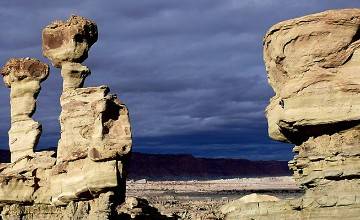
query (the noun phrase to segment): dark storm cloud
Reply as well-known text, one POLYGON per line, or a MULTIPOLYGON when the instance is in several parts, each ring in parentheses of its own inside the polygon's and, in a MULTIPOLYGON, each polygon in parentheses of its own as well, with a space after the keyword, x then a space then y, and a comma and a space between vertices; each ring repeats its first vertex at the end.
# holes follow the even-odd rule
MULTIPOLYGON (((264 109, 273 93, 272 89, 268 86, 262 59, 262 37, 270 26, 282 20, 334 8, 359 7, 360 1, 322 0, 315 1, 297 0, 224 0, 220 1, 204 0, 186 0, 182 1, 156 0, 112 1, 76 1, 1 1, 0 7, 0 62, 4 63, 10 57, 36 57, 48 63, 41 55, 41 29, 53 20, 66 18, 71 14, 78 14, 95 20, 99 28, 99 40, 92 48, 88 59, 85 63, 91 68, 92 74, 87 80, 86 85, 95 85, 106 84, 127 104, 130 110, 134 136, 134 149, 148 152, 183 153, 215 157, 241 157, 253 159, 289 159, 291 155, 291 146, 277 143, 268 139, 264 109)), ((39 147, 56 146, 59 135, 58 117, 59 113, 59 98, 61 90, 61 80, 59 70, 52 68, 50 77, 42 84, 43 88, 39 96, 37 113, 33 116, 43 124, 44 131, 39 147)), ((7 131, 9 127, 9 90, 3 86, 0 91, 3 103, 0 107, 0 144, 7 147, 7 131)))

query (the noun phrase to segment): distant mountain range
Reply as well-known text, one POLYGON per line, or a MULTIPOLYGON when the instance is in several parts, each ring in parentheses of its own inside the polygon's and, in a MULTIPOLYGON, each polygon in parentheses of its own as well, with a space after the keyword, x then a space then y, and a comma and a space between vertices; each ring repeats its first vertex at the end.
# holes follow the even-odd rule
POLYGON ((10 152, 7 150, 0 150, 0 163, 5 163, 10 161, 10 152))
POLYGON ((137 179, 141 178, 152 179, 191 179, 195 178, 208 179, 219 178, 242 177, 280 176, 291 175, 286 161, 252 161, 244 159, 220 159, 198 158, 191 155, 169 155, 153 154, 133 153, 130 163, 129 174, 129 179, 137 179))
MULTIPOLYGON (((229 159, 225 158, 219 159, 201 158, 197 158, 191 155, 182 154, 180 155, 156 154, 148 154, 133 152, 130 162, 128 172, 128 179, 144 179, 161 180, 188 179, 205 179, 224 178, 247 177, 281 176, 291 175, 286 161, 252 161, 244 159, 229 159)), ((0 150, 0 162, 10 162, 10 152, 6 150, 0 150)))

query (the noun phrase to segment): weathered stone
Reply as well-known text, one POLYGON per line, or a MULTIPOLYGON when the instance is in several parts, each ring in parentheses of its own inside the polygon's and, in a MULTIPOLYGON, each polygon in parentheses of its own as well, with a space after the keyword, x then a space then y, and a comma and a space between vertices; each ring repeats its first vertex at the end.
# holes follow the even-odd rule
POLYGON ((267 109, 267 115, 269 123, 269 133, 271 137, 277 140, 294 142, 303 141, 296 139, 320 135, 337 129, 341 130, 352 125, 355 121, 360 119, 359 112, 360 108, 359 89, 359 77, 357 73, 360 69, 359 62, 360 56, 359 41, 360 9, 355 9, 329 11, 283 22, 273 26, 267 33, 264 39, 264 56, 269 82, 276 93, 267 109), (301 133, 299 138, 296 133, 301 133), (335 126, 327 126, 331 124, 335 126))
POLYGON ((61 74, 64 80, 63 83, 63 90, 67 89, 68 88, 73 89, 78 88, 82 88, 84 83, 85 78, 89 75, 90 75, 90 71, 89 68, 78 63, 76 63, 66 62, 62 64, 61 74))
POLYGON ((61 67, 61 73, 64 79, 61 100, 62 111, 60 116, 61 136, 58 147, 58 162, 75 160, 88 157, 95 161, 101 161, 113 159, 118 159, 128 154, 131 148, 131 132, 128 111, 125 105, 118 100, 115 95, 109 94, 109 88, 105 86, 95 87, 83 88, 84 80, 91 72, 88 68, 80 64, 85 58, 90 47, 97 39, 97 31, 96 24, 89 20, 77 16, 73 16, 66 22, 57 22, 45 28, 43 32, 43 52, 53 63, 57 67, 61 67), (80 44, 75 43, 78 37, 81 41, 80 44), (68 49, 68 53, 63 53, 65 47, 68 49), (59 41, 64 43, 55 43, 59 41))
POLYGON ((288 163, 298 184, 305 189, 305 195, 299 199, 278 201, 270 208, 262 205, 251 207, 250 211, 240 207, 227 215, 227 219, 358 219, 360 212, 360 192, 359 188, 360 180, 360 156, 359 152, 360 138, 360 77, 358 73, 360 69, 360 9, 345 9, 328 11, 283 22, 273 26, 267 33, 264 39, 264 58, 269 81, 274 90, 275 94, 266 110, 270 137, 276 140, 290 142, 296 144, 293 150, 297 155, 288 163))
POLYGON ((35 190, 34 185, 35 185, 35 181, 34 177, 25 177, 21 175, 16 175, 12 176, 6 175, 1 175, 0 178, 0 196, 1 202, 6 203, 30 203, 33 201, 32 196, 35 190))
POLYGON ((131 132, 128 111, 125 105, 120 102, 115 96, 108 93, 109 89, 104 85, 99 87, 90 87, 64 91, 61 97, 62 112, 60 117, 61 129, 61 138, 58 147, 58 161, 74 160, 79 158, 88 157, 95 161, 115 159, 128 154, 131 148, 131 132))
POLYGON ((155 208, 150 205, 145 199, 140 199, 132 197, 127 198, 126 202, 120 205, 113 204, 115 194, 111 192, 101 194, 98 198, 85 201, 71 202, 65 206, 57 206, 42 204, 7 204, 0 207, 0 211, 1 219, 8 220, 36 220, 40 219, 43 220, 47 219, 80 220, 84 219, 89 220, 104 220, 119 219, 126 220, 135 219, 158 220, 174 220, 179 218, 164 216, 155 208))
POLYGON ((220 210, 223 214, 227 214, 237 209, 247 203, 253 203, 266 202, 270 202, 279 201, 279 199, 277 197, 268 195, 265 195, 253 193, 253 194, 248 195, 244 196, 239 199, 233 201, 221 207, 220 210))
POLYGON ((11 112, 11 127, 9 131, 9 143, 11 154, 11 161, 13 162, 19 158, 26 155, 32 154, 41 134, 41 125, 31 118, 36 108, 36 99, 41 89, 40 84, 42 81, 46 79, 49 74, 49 66, 37 60, 29 58, 20 58, 18 59, 10 59, 1 70, 1 74, 3 75, 6 86, 11 88, 10 96, 11 112))
POLYGON ((99 163, 94 162, 89 159, 85 159, 83 160, 78 160, 67 163, 65 168, 65 172, 53 173, 49 183, 48 189, 52 194, 51 204, 60 205, 64 205, 72 201, 82 200, 88 198, 95 198, 101 194, 101 193, 113 190, 117 188, 119 183, 118 176, 117 164, 115 160, 99 163))
POLYGON ((180 219, 176 217, 162 215, 157 209, 150 205, 148 201, 147 200, 134 197, 127 197, 124 203, 117 207, 117 213, 119 217, 119 219, 126 219, 124 220, 136 219, 157 220, 171 220, 180 219))
POLYGON ((88 52, 90 48, 97 40, 98 35, 97 28, 96 24, 92 21, 83 17, 77 16, 72 16, 66 21, 56 21, 49 25, 43 30, 42 35, 42 39, 43 55, 51 60, 54 66, 61 67, 63 62, 69 62, 80 63, 84 61, 88 56, 88 52))
POLYGON ((90 70, 79 63, 86 59, 89 49, 97 39, 97 31, 96 24, 91 21, 78 16, 72 16, 67 22, 58 21, 46 27, 43 32, 43 54, 50 59, 55 66, 62 68, 61 73, 63 77, 63 92, 60 99, 62 110, 60 117, 61 133, 58 148, 57 159, 54 152, 48 151, 34 153, 33 151, 41 132, 40 124, 30 119, 35 109, 36 98, 40 90, 40 84, 48 75, 48 66, 35 59, 11 59, 1 71, 6 85, 11 88, 11 128, 9 134, 12 163, 8 164, 0 164, 0 207, 1 219, 110 219, 114 216, 118 216, 115 206, 121 204, 125 199, 126 164, 131 148, 131 132, 128 111, 125 105, 119 101, 115 95, 109 94, 109 88, 105 86, 82 88, 86 77, 90 74, 90 70))

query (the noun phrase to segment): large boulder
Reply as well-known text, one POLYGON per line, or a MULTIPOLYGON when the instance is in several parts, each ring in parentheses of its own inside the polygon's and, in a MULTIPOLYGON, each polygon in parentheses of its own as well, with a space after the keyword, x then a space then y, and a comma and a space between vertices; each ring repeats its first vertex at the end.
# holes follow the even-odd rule
POLYGON ((71 62, 80 63, 84 61, 88 56, 88 52, 90 48, 97 40, 98 36, 97 25, 92 21, 83 17, 74 15, 70 17, 67 21, 55 21, 49 25, 44 28, 42 32, 42 39, 43 55, 52 61, 53 65, 57 67, 61 67, 63 62, 71 62))
POLYGON ((227 214, 232 212, 243 206, 247 203, 251 203, 268 202, 272 202, 279 201, 279 198, 269 195, 252 193, 252 194, 247 195, 235 200, 228 203, 219 208, 222 214, 227 214))

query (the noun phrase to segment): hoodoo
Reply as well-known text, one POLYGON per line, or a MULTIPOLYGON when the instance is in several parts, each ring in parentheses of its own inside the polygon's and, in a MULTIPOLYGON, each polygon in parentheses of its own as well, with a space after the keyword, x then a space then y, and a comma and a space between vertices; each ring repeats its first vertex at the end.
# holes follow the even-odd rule
POLYGON ((41 124, 33 120, 31 117, 35 111, 36 107, 36 99, 41 89, 40 83, 48 77, 49 73, 49 69, 48 65, 43 63, 38 60, 29 58, 21 58, 17 59, 10 59, 1 70, 5 85, 11 89, 10 95, 11 113, 11 127, 9 133, 9 145, 11 153, 11 163, 24 156, 33 154, 41 134, 41 124))
POLYGON ((11 156, 11 163, 0 165, 0 211, 2 219, 108 219, 125 213, 117 213, 116 207, 125 201, 125 183, 127 162, 132 144, 131 129, 127 107, 113 94, 107 86, 89 87, 83 87, 85 78, 90 74, 89 68, 81 64, 87 57, 90 48, 97 40, 97 26, 93 21, 79 16, 72 16, 66 21, 57 21, 45 27, 42 33, 43 55, 51 60, 54 66, 60 68, 63 79, 63 91, 60 99, 61 109, 60 121, 61 133, 57 151, 57 159, 54 152, 45 151, 39 152, 33 152, 41 132, 41 125, 30 118, 35 110, 36 98, 40 91, 40 82, 46 79, 49 73, 49 69, 47 65, 35 59, 28 58, 20 59, 10 59, 1 70, 6 85, 11 88, 11 128, 9 133, 11 156))
POLYGON ((333 10, 282 22, 273 26, 267 33, 264 39, 264 58, 270 84, 276 93, 266 110, 270 137, 276 140, 289 142, 295 144, 294 151, 296 155, 289 165, 298 184, 306 191, 302 198, 285 200, 274 202, 261 202, 244 204, 231 213, 227 215, 227 219, 324 219, 358 219, 360 212, 360 86, 360 9, 345 9, 343 10, 333 10))

